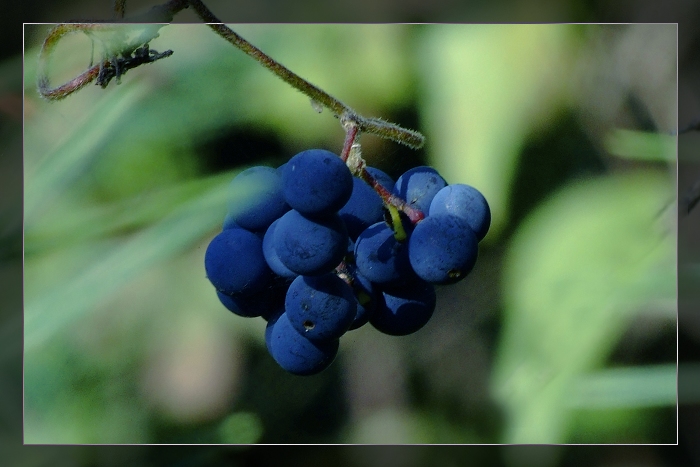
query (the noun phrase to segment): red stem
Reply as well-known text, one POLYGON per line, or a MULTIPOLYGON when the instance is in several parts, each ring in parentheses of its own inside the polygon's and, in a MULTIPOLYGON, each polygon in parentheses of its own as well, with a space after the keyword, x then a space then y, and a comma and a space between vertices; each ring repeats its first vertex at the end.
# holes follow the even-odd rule
MULTIPOLYGON (((411 206, 404 200, 390 192, 378 182, 374 176, 367 170, 363 162, 359 170, 358 176, 372 187, 382 199, 385 205, 390 205, 405 213, 409 219, 414 225, 425 218, 425 215, 419 210, 411 206)), ((340 156, 343 162, 347 163, 351 149, 359 135, 359 128, 353 124, 345 126, 346 134, 342 151, 340 156)), ((354 172, 357 168, 350 169, 354 172)))
POLYGON ((343 148, 340 156, 342 161, 346 163, 350 153, 352 147, 358 134, 358 126, 352 125, 346 130, 346 134, 343 148))
POLYGON ((425 215, 418 209, 411 206, 404 200, 390 192, 377 181, 376 178, 363 167, 360 172, 359 177, 371 186, 378 194, 386 205, 391 205, 395 207, 406 214, 409 219, 414 225, 424 219, 425 215))

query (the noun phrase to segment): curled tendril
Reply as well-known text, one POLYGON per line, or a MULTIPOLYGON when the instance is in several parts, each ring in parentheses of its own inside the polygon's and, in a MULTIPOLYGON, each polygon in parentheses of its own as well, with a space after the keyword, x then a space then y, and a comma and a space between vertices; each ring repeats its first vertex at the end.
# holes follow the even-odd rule
POLYGON ((150 49, 147 43, 131 51, 127 49, 107 60, 103 60, 64 84, 54 88, 50 87, 46 68, 51 49, 41 49, 47 54, 41 62, 43 66, 38 75, 38 89, 42 97, 52 100, 59 100, 75 92, 96 79, 98 84, 104 89, 114 77, 119 82, 121 76, 131 69, 146 63, 150 63, 169 56, 173 53, 171 49, 161 53, 150 49))
POLYGON ((37 85, 40 95, 45 98, 51 100, 59 100, 79 90, 94 80, 99 75, 101 64, 94 65, 84 72, 67 82, 59 86, 51 88, 48 76, 48 66, 49 60, 59 41, 65 36, 72 33, 82 32, 89 36, 91 31, 99 26, 96 24, 59 24, 50 30, 42 45, 39 57, 39 61, 37 85))
MULTIPOLYGON (((118 79, 123 72, 144 63, 148 63, 170 55, 173 51, 167 51, 161 54, 148 48, 148 43, 158 36, 159 29, 173 20, 174 14, 188 6, 187 0, 171 0, 165 4, 156 6, 144 14, 131 20, 134 24, 90 22, 80 22, 59 24, 51 29, 44 40, 40 51, 37 78, 37 87, 41 96, 49 100, 60 100, 81 89, 96 79, 100 85, 108 84, 110 74, 118 79), (57 45, 64 36, 75 33, 83 33, 93 40, 103 42, 105 55, 101 61, 62 85, 52 87, 49 78, 49 61, 57 45), (127 30, 139 32, 131 37, 126 33, 127 30), (101 37, 111 37, 110 41, 103 41, 101 37)), ((123 17, 125 0, 116 0, 115 10, 119 18, 123 17)))

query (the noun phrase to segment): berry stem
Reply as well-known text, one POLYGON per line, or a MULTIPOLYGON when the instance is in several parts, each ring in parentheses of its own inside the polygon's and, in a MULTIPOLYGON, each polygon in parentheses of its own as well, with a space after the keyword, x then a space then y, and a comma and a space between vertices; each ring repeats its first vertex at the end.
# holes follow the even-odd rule
POLYGON ((376 118, 365 118, 337 99, 304 79, 273 59, 222 23, 201 0, 188 0, 190 4, 200 18, 213 30, 224 39, 257 61, 284 81, 306 95, 311 99, 327 108, 342 120, 352 121, 361 131, 374 134, 406 145, 415 149, 422 147, 424 140, 423 134, 403 128, 395 124, 376 118))
POLYGON ((371 173, 366 170, 366 164, 361 154, 360 145, 358 141, 360 132, 357 126, 353 121, 342 121, 346 134, 343 147, 340 157, 348 166, 352 174, 358 177, 371 186, 381 198, 385 206, 392 207, 405 213, 409 219, 414 225, 425 217, 421 211, 411 206, 398 196, 394 195, 381 185, 371 173))
POLYGON ((257 61, 284 81, 306 95, 311 99, 327 108, 342 120, 352 122, 361 131, 374 134, 417 149, 423 146, 424 136, 418 132, 403 128, 398 125, 375 118, 365 118, 340 101, 290 70, 266 54, 222 23, 201 0, 188 0, 198 16, 214 31, 224 39, 257 61))
POLYGON ((340 157, 343 162, 347 163, 353 144, 355 144, 356 139, 359 135, 359 131, 356 125, 352 124, 348 124, 346 128, 346 134, 342 151, 340 157))
POLYGON ((411 206, 404 200, 390 192, 378 182, 373 175, 363 167, 359 172, 359 177, 374 189, 382 199, 385 204, 392 206, 405 213, 409 219, 414 225, 423 220, 425 216, 422 211, 411 206))
POLYGON ((354 281, 352 276, 344 259, 339 265, 335 268, 334 273, 347 284, 352 287, 354 281))

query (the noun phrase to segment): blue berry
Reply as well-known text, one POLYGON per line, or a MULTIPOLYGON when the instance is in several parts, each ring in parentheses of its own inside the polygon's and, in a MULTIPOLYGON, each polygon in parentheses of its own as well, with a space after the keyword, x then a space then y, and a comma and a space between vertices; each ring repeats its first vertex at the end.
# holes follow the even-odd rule
POLYGON ((285 202, 282 191, 282 179, 276 169, 265 166, 256 166, 247 169, 238 174, 230 184, 231 198, 229 204, 227 218, 225 225, 232 222, 247 230, 256 231, 263 231, 274 221, 290 209, 289 205, 285 202))
POLYGON ((217 290, 217 295, 222 304, 230 311, 238 316, 247 317, 256 317, 260 316, 267 319, 279 309, 283 310, 286 293, 290 285, 291 281, 283 278, 273 278, 267 286, 261 291, 249 295, 241 294, 227 295, 217 290))
POLYGON ((436 306, 436 298, 434 286, 422 281, 416 281, 408 286, 385 288, 382 294, 382 299, 369 320, 370 324, 382 333, 397 336, 407 335, 415 332, 422 328, 431 318, 436 306))
POLYGON ((447 186, 447 182, 439 174, 434 168, 426 166, 420 166, 409 170, 399 177, 393 189, 393 193, 398 196, 412 206, 418 209, 427 216, 431 202, 438 191, 447 186))
POLYGON ((431 203, 429 210, 429 215, 450 214, 465 218, 476 235, 479 241, 484 238, 489 229, 491 221, 491 214, 489 205, 482 193, 472 186, 464 184, 452 184, 443 188, 436 194, 431 203))
POLYGON ((237 295, 230 296, 219 291, 216 291, 218 297, 220 301, 228 310, 237 315, 243 317, 258 317, 269 310, 269 302, 261 297, 256 297, 254 298, 237 295))
POLYGON ((287 292, 285 302, 285 310, 291 324, 300 334, 311 340, 326 340, 337 339, 347 331, 356 315, 357 307, 354 294, 350 286, 332 272, 319 276, 298 276, 291 284, 287 292))
POLYGON ((265 259, 268 265, 275 274, 285 278, 294 279, 298 274, 292 271, 283 264, 276 252, 274 248, 274 234, 276 226, 280 219, 277 219, 269 226, 264 236, 262 246, 265 259))
POLYGON ((316 374, 329 366, 338 354, 340 336, 369 323, 382 333, 398 336, 410 334, 424 327, 433 315, 436 304, 435 284, 451 284, 464 278, 474 267, 478 253, 478 243, 487 233, 491 220, 489 205, 481 193, 473 187, 462 184, 448 185, 435 169, 425 166, 409 169, 394 183, 388 175, 375 168, 366 168, 380 184, 426 216, 414 225, 405 214, 386 209, 380 196, 360 178, 353 178, 343 161, 330 151, 314 149, 301 152, 278 168, 254 167, 239 174, 231 184, 232 200, 223 223, 223 231, 211 241, 205 254, 205 270, 222 304, 233 313, 245 317, 261 317, 266 320, 265 341, 269 353, 284 370, 297 375, 316 374), (263 191, 240 200, 240 194, 261 187, 263 191))
POLYGON ((273 358, 284 370, 297 375, 310 375, 318 373, 329 366, 336 356, 339 348, 339 340, 335 339, 328 341, 311 341, 297 332, 289 321, 288 315, 285 311, 275 321, 269 320, 266 331, 266 345, 273 358))
MULTIPOLYGON (((344 206, 338 212, 345 223, 350 237, 353 240, 357 238, 361 232, 371 225, 382 220, 384 212, 382 199, 372 187, 361 179, 355 177, 353 180, 353 189, 350 198, 344 206)), ((367 171, 375 177, 382 186, 383 186, 390 192, 394 183, 388 175, 376 168, 366 167, 367 171)))
POLYGON ((414 277, 408 256, 408 242, 400 242, 395 239, 393 230, 384 222, 379 222, 369 227, 360 234, 355 243, 355 249, 354 253, 356 266, 361 274, 372 282, 380 284, 397 283, 414 277))
POLYGON ((447 284, 454 283, 465 277, 472 269, 476 263, 478 251, 478 240, 468 223, 464 218, 448 214, 443 214, 428 217, 418 223, 413 231, 409 240, 408 254, 411 266, 417 275, 424 280, 436 284, 447 284))
POLYGON ((205 253, 205 270, 208 278, 217 290, 228 295, 253 293, 260 290, 267 285, 272 276, 272 272, 265 261, 262 250, 262 241, 256 234, 241 228, 233 228, 221 231, 209 244, 205 253))
POLYGON ((348 244, 347 232, 341 218, 336 214, 327 217, 310 219, 302 215, 297 210, 291 210, 281 217, 275 228, 272 246, 280 260, 287 268, 295 273, 305 275, 319 275, 332 271, 342 260, 347 250, 348 244))
POLYGON ((288 161, 282 170, 283 191, 286 202, 294 209, 308 216, 324 216, 337 212, 350 198, 353 188, 353 177, 344 162, 336 155, 331 152, 320 149, 311 149, 297 154, 288 161))
POLYGON ((217 290, 216 293, 221 303, 230 311, 238 316, 247 317, 260 317, 267 307, 256 300, 252 302, 248 301, 243 303, 240 302, 244 301, 243 297, 237 296, 231 296, 223 293, 217 290))
POLYGON ((270 346, 271 340, 272 330, 275 324, 279 318, 284 312, 284 308, 282 307, 267 315, 266 321, 267 321, 266 327, 264 335, 266 346, 269 353, 272 354, 272 351, 270 346))
MULTIPOLYGON (((222 226, 222 230, 225 230, 237 228, 243 228, 235 222, 235 217, 231 213, 227 213, 224 219, 222 226)), ((257 236, 262 240, 265 232, 265 230, 258 231, 250 231, 257 236)), ((249 230, 248 228, 244 230, 249 230)))
POLYGON ((222 227, 222 230, 225 230, 233 228, 240 228, 240 227, 235 221, 235 217, 232 213, 227 212, 224 219, 222 227))

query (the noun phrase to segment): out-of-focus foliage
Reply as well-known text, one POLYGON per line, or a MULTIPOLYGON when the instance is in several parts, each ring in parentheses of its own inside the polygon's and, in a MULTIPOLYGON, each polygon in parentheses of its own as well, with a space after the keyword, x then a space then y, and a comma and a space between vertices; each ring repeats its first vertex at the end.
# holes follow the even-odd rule
MULTIPOLYGON (((581 375, 601 365, 637 311, 655 302, 666 301, 670 317, 675 312, 675 241, 670 233, 668 217, 657 214, 671 208, 674 187, 665 172, 639 172, 632 175, 599 178, 573 185, 539 208, 522 226, 513 239, 504 269, 504 325, 493 381, 495 395, 504 403, 512 420, 503 440, 510 443, 558 443, 567 441, 568 405, 580 403, 576 398, 581 375)), ((643 395, 656 389, 643 378, 628 397, 643 401, 643 395)), ((666 373, 666 403, 675 403, 675 373, 666 373)), ((627 390, 624 385, 609 384, 610 391, 627 390)), ((650 371, 649 381, 659 378, 650 371)), ((618 403, 625 405, 623 396, 618 403)))
MULTIPOLYGON (((164 443, 347 442, 362 443, 635 442, 669 442, 652 429, 659 407, 671 411, 675 386, 667 367, 634 366, 629 373, 607 369, 609 356, 642 311, 656 316, 660 334, 674 325, 674 225, 664 209, 674 201, 672 141, 660 135, 617 127, 620 99, 601 99, 581 82, 601 74, 602 60, 591 59, 626 39, 624 28, 554 25, 233 25, 235 30, 289 68, 367 116, 415 115, 428 144, 415 158, 436 166, 450 183, 473 183, 491 202, 494 224, 484 243, 474 277, 450 290, 439 289, 437 317, 419 335, 395 339, 365 327, 342 338, 339 359, 321 375, 302 379, 284 374, 264 351, 263 321, 233 317, 221 306, 203 272, 205 246, 222 225, 228 182, 247 164, 279 164, 300 150, 318 146, 340 152, 344 131, 327 110, 318 114, 307 99, 201 25, 168 25, 150 45, 158 51, 174 49, 172 56, 127 72, 120 85, 90 86, 60 102, 42 102, 35 89, 37 47, 45 28, 30 29, 25 68, 25 443, 164 443), (586 158, 602 161, 606 175, 552 172, 547 186, 515 191, 526 146, 560 124, 563 114, 574 114, 577 128, 591 138, 586 158), (275 139, 281 149, 271 155, 244 138, 217 155, 207 154, 210 142, 255 130, 275 139), (480 366, 485 381, 472 382, 468 365, 446 365, 447 372, 427 371, 407 355, 430 355, 437 361, 464 361, 480 366), (475 356, 453 355, 454 342, 487 333, 495 327, 498 338, 484 337, 475 356), (453 340, 439 341, 445 330, 436 328, 449 313, 469 326, 451 329, 453 340), (494 403, 476 414, 467 400, 477 396, 494 403), (494 297, 466 304, 467 294, 494 297), (212 170, 211 157, 225 161, 225 168, 212 170), (513 206, 536 206, 533 211, 513 212, 513 206), (529 203, 515 203, 513 196, 527 197, 529 203)), ((51 62, 53 83, 71 77, 90 63, 91 42, 77 36, 59 47, 51 62)), ((406 149, 363 136, 365 156, 386 168, 400 166, 406 149)), ((669 83, 658 77, 645 93, 653 115, 666 113, 669 83)), ((553 151, 540 154, 543 165, 579 155, 553 151)), ((674 48, 655 47, 654 55, 676 57, 674 48)), ((672 24, 652 27, 664 37, 673 32, 672 24)))
POLYGON ((430 156, 436 168, 447 175, 449 183, 468 183, 480 188, 489 201, 493 217, 489 238, 496 237, 506 225, 509 215, 508 199, 520 152, 528 135, 555 119, 566 98, 574 74, 580 39, 577 29, 567 25, 451 25, 430 29, 421 45, 420 70, 425 88, 424 123, 429 135, 430 156))

